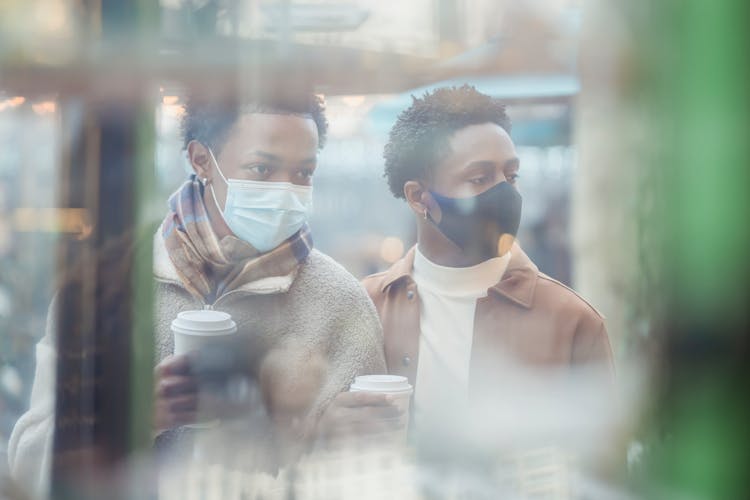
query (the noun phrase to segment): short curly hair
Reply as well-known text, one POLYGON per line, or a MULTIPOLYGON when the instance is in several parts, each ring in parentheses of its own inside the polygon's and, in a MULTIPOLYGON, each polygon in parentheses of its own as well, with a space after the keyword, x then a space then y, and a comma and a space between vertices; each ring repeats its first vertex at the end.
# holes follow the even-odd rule
POLYGON ((384 175, 394 196, 398 198, 404 198, 404 184, 410 180, 429 180, 433 170, 439 162, 440 157, 448 152, 450 136, 457 131, 468 126, 486 123, 496 123, 510 134, 511 122, 507 115, 505 106, 496 99, 481 93, 474 86, 464 85, 460 87, 444 87, 426 93, 420 98, 412 96, 412 105, 400 114, 389 135, 389 140, 384 149, 385 170, 384 175))
POLYGON ((224 98, 214 99, 203 99, 195 97, 187 97, 185 111, 181 123, 183 145, 186 149, 191 141, 195 140, 209 147, 218 153, 223 146, 232 127, 243 113, 272 113, 296 115, 312 119, 316 125, 318 133, 318 148, 324 148, 328 126, 325 114, 325 102, 321 96, 314 94, 276 94, 269 92, 256 95, 245 100, 224 98))

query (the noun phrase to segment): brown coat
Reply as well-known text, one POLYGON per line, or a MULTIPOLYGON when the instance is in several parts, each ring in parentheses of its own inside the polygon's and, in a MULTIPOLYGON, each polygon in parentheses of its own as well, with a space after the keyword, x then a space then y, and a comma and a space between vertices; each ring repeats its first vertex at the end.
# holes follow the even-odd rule
MULTIPOLYGON (((514 245, 510 262, 501 280, 488 291, 488 296, 479 300, 476 307, 469 379, 469 397, 475 397, 489 389, 496 395, 503 392, 496 389, 508 385, 509 365, 543 373, 558 381, 575 366, 597 368, 585 378, 595 377, 597 386, 610 391, 614 373, 610 344, 602 316, 588 303, 567 287, 540 272, 518 245, 514 245)), ((413 248, 387 271, 364 278, 363 283, 377 309, 383 326, 386 360, 389 373, 406 376, 415 387, 419 353, 420 321, 418 289, 412 277, 415 249, 413 248)))

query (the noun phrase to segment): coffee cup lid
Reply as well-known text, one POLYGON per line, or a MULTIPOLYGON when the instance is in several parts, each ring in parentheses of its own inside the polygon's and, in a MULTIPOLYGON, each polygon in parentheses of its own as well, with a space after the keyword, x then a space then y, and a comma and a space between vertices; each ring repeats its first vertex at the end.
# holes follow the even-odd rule
POLYGON ((178 313, 178 316, 172 322, 172 328, 181 330, 187 333, 193 333, 207 335, 219 335, 236 332, 237 328, 236 324, 228 313, 211 310, 192 310, 178 313))
POLYGON ((365 375, 356 377, 354 382, 350 387, 351 391, 383 392, 394 393, 409 392, 413 389, 409 383, 407 378, 403 376, 391 375, 384 375, 365 375))

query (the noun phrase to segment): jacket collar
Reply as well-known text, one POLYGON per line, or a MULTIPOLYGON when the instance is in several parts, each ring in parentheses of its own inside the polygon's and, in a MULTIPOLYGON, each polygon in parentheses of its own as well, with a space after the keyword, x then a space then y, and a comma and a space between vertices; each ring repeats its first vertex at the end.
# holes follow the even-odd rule
MULTIPOLYGON (((153 237, 153 270, 155 279, 161 281, 173 283, 183 288, 182 282, 172 261, 168 254, 162 233, 161 226, 153 237)), ((235 290, 253 294, 265 294, 286 293, 292 285, 298 273, 298 269, 296 269, 289 274, 284 276, 274 276, 260 279, 243 285, 235 290)))
MULTIPOLYGON (((500 295, 525 308, 531 308, 537 281, 538 269, 517 243, 514 243, 511 252, 511 258, 507 268, 500 281, 488 290, 500 295)), ((408 251, 406 255, 387 270, 382 281, 381 292, 385 291, 390 285, 405 279, 413 282, 412 275, 416 245, 408 251)))

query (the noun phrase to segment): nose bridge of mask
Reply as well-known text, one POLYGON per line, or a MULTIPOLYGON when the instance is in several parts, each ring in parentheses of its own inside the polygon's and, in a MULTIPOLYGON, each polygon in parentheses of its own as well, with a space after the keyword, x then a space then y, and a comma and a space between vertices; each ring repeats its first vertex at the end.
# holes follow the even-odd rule
MULTIPOLYGON (((502 186, 508 182, 502 182, 477 195, 468 197, 456 198, 442 195, 432 192, 433 196, 438 202, 442 206, 451 208, 459 214, 463 216, 480 215, 484 212, 491 211, 496 208, 498 195, 506 186, 502 186)), ((513 188, 509 184, 507 187, 513 188)))
POLYGON ((479 212, 488 212, 484 215, 489 215, 499 211, 502 213, 512 210, 512 206, 516 198, 520 198, 520 195, 514 187, 507 182, 503 181, 475 197, 476 203, 473 209, 479 212))
POLYGON ((233 202, 239 207, 263 210, 279 210, 299 212, 308 212, 312 206, 311 187, 307 186, 296 186, 290 183, 258 181, 250 181, 229 179, 229 184, 232 188, 228 191, 234 198, 233 202))
POLYGON ((210 156, 219 174, 227 187, 225 205, 224 209, 220 207, 212 185, 210 185, 216 205, 220 212, 225 212, 230 198, 241 208, 247 208, 277 210, 287 210, 303 212, 311 210, 312 206, 312 199, 311 186, 299 186, 286 182, 257 181, 234 179, 228 179, 224 174, 211 148, 207 148, 210 156), (238 196, 241 192, 251 195, 245 198, 238 196))

